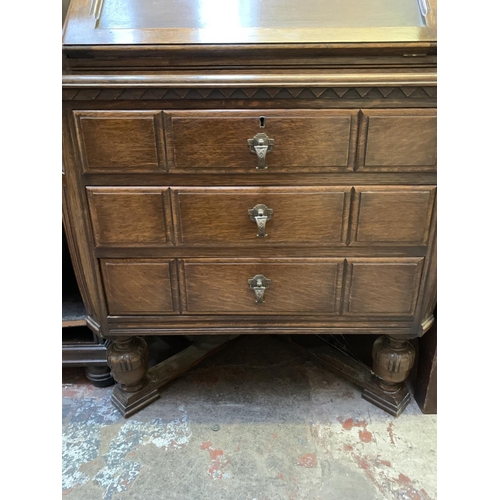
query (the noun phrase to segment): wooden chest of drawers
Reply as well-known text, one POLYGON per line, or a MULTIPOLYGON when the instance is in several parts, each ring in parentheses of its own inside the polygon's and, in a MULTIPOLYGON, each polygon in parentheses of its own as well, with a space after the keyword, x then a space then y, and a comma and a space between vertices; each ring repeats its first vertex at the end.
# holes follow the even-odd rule
MULTIPOLYGON (((72 0, 65 28, 63 52, 63 94, 64 188, 85 304, 96 333, 112 340, 108 360, 118 383, 113 401, 127 415, 148 403, 147 351, 140 335, 232 335, 241 333, 314 334, 387 334, 374 347, 374 367, 382 393, 370 396, 377 405, 387 395, 400 412, 408 398, 401 388, 415 355, 406 339, 422 336, 432 324, 436 293, 436 78, 435 4, 406 0, 397 11, 393 5, 379 20, 369 2, 361 1, 356 8, 346 1, 340 15, 325 25, 318 12, 292 1, 297 23, 279 15, 258 26, 257 1, 237 31, 221 32, 204 19, 202 3, 189 2, 191 9, 168 16, 153 2, 101 0, 72 0), (362 30, 343 25, 356 13, 362 30)), ((317 6, 329 12, 328 2, 316 0, 317 6)), ((274 13, 280 1, 268 2, 274 13)))

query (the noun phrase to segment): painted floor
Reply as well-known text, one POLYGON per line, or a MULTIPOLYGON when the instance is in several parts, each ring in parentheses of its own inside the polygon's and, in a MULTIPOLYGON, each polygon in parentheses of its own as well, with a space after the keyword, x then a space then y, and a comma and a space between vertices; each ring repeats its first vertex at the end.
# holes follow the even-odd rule
POLYGON ((292 350, 283 341, 271 336, 244 336, 232 341, 226 348, 163 388, 160 399, 129 419, 123 419, 110 403, 111 388, 94 388, 79 369, 63 370, 63 460, 62 491, 64 497, 73 500, 171 499, 264 500, 378 500, 427 500, 436 498, 436 415, 423 415, 414 400, 401 416, 396 419, 363 400, 359 389, 292 350))

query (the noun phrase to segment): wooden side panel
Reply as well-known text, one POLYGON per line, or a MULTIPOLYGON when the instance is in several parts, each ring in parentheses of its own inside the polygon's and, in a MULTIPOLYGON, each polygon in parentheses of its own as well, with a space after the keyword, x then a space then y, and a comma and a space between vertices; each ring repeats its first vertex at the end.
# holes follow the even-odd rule
POLYGON ((427 245, 435 197, 435 187, 402 186, 386 187, 374 187, 356 187, 355 191, 351 245, 427 245))
POLYGON ((423 258, 403 258, 397 259, 381 258, 373 259, 347 259, 347 276, 344 297, 344 314, 357 315, 377 315, 410 316, 414 314, 416 306, 422 271, 423 258))
POLYGON ((176 231, 176 238, 179 244, 214 246, 246 246, 295 245, 301 246, 309 244, 322 245, 345 245, 347 229, 350 197, 350 188, 310 187, 306 188, 183 188, 173 190, 176 231), (257 237, 257 223, 249 218, 248 210, 261 203, 273 211, 272 216, 266 224, 267 237, 257 237))
POLYGON ((256 155, 250 152, 247 141, 259 133, 264 133, 274 141, 273 152, 267 153, 266 164, 270 172, 316 172, 353 170, 357 125, 357 114, 353 111, 340 110, 338 111, 294 111, 288 112, 264 111, 251 113, 219 112, 178 113, 171 116, 171 146, 175 160, 172 170, 193 173, 216 171, 245 173, 255 171, 258 163, 256 155))
POLYGON ((382 171, 393 172, 416 171, 432 171, 436 169, 437 147, 437 132, 436 109, 419 110, 396 109, 394 110, 364 110, 360 130, 359 153, 358 152, 359 163, 358 170, 365 171, 382 171))
POLYGON ((258 260, 242 259, 187 259, 180 262, 181 295, 183 302, 183 312, 190 313, 236 314, 240 313, 262 315, 289 313, 296 315, 305 314, 338 314, 343 261, 339 259, 262 259, 258 260), (248 286, 248 280, 261 273, 272 282, 265 292, 265 303, 256 303, 255 292, 248 286))
POLYGON ((173 260, 135 259, 107 259, 101 261, 101 267, 109 311, 109 315, 124 315, 139 314, 143 315, 170 314, 177 310, 177 285, 174 277, 176 272, 172 272, 173 260))
POLYGON ((74 111, 80 154, 84 172, 93 173, 157 173, 166 171, 166 153, 161 113, 156 111, 74 111))
POLYGON ((87 188, 87 193, 91 215, 96 246, 165 246, 171 244, 171 217, 169 195, 169 191, 163 188, 103 188, 98 187, 94 188, 87 188))

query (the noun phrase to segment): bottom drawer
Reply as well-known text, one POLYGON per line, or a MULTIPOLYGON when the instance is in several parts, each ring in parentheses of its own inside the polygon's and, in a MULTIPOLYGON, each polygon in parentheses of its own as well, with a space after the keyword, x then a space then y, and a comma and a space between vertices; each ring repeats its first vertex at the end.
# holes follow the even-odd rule
POLYGON ((187 259, 101 259, 101 267, 109 314, 118 316, 169 315, 267 315, 341 315, 346 319, 351 316, 354 321, 363 318, 368 319, 377 317, 408 318, 415 315, 422 276, 424 258, 354 258, 274 258, 252 259, 248 258, 228 259, 217 258, 187 259))
POLYGON ((342 277, 343 259, 319 259, 248 259, 192 259, 180 260, 181 297, 183 310, 187 313, 220 314, 254 314, 258 315, 273 314, 335 314, 339 311, 342 277))

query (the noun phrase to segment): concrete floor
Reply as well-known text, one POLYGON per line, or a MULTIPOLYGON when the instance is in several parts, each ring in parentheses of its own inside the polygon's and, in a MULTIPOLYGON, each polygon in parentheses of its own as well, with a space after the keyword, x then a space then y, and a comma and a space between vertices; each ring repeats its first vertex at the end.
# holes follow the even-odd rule
POLYGON ((233 341, 224 349, 164 388, 160 399, 126 421, 110 404, 112 388, 98 389, 88 383, 81 370, 63 370, 63 495, 72 500, 172 499, 263 500, 299 499, 322 500, 427 500, 436 498, 436 416, 422 414, 414 400, 397 420, 360 398, 360 390, 292 350, 283 341, 271 336, 243 336, 233 341))

